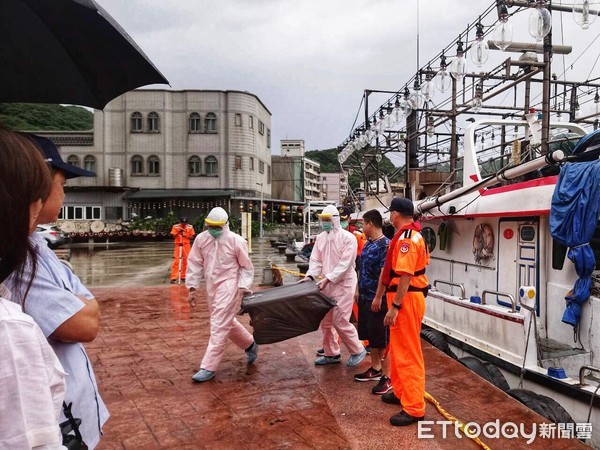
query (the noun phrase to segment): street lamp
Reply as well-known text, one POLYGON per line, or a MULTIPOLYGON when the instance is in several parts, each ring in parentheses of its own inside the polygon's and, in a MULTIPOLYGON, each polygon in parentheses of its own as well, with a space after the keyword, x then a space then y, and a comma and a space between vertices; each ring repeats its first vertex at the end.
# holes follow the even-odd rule
POLYGON ((259 240, 262 241, 264 236, 263 233, 263 184, 264 183, 260 182, 255 183, 260 186, 260 198, 259 219, 259 240))

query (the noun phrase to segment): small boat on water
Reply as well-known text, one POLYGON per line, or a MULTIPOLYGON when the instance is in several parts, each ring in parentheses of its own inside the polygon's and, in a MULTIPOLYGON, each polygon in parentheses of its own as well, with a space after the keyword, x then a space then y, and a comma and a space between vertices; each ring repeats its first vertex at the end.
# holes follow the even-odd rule
POLYGON ((469 354, 500 367, 512 388, 522 387, 550 397, 562 405, 572 417, 576 425, 591 423, 593 447, 600 448, 600 365, 596 355, 600 354, 600 282, 593 261, 572 263, 566 256, 573 257, 574 249, 581 248, 600 257, 600 225, 597 214, 593 218, 590 242, 567 246, 557 232, 566 226, 573 235, 584 235, 580 218, 597 210, 599 185, 594 177, 582 178, 595 168, 576 172, 583 167, 596 166, 600 139, 595 136, 583 138, 586 132, 580 125, 569 123, 550 123, 551 137, 548 153, 535 158, 522 152, 526 145, 540 142, 538 114, 529 114, 526 120, 485 120, 472 123, 466 130, 463 151, 462 187, 415 203, 423 228, 422 233, 430 246, 431 260, 426 272, 432 286, 428 296, 424 326, 442 332, 457 355, 469 354), (486 162, 478 161, 476 132, 490 126, 516 129, 511 152, 500 155, 502 170, 486 177, 481 175, 486 162), (575 221, 563 215, 565 206, 575 217, 575 221), (588 264, 587 273, 581 274, 581 264, 588 264))

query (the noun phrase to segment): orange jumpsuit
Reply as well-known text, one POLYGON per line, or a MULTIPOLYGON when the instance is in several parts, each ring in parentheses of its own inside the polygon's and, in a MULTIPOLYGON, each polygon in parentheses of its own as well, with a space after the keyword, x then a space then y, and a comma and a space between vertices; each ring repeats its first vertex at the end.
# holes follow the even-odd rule
MULTIPOLYGON (((409 290, 404 297, 394 325, 390 327, 389 357, 390 361, 390 375, 395 396, 400 399, 403 409, 413 417, 422 417, 425 413, 425 403, 424 399, 425 385, 425 368, 421 345, 420 331, 425 309, 425 298, 423 292, 409 290)), ((390 245, 388 253, 391 264, 390 279, 386 294, 386 298, 389 310, 396 293, 399 280, 397 274, 402 273, 413 275, 409 285, 413 288, 424 288, 428 286, 428 280, 425 274, 425 268, 429 261, 429 254, 423 236, 414 228, 416 224, 412 223, 401 228, 397 234, 398 238, 394 245, 390 245)))
POLYGON ((181 278, 185 281, 185 277, 187 265, 187 258, 190 251, 190 238, 194 236, 195 232, 192 225, 188 224, 182 227, 182 223, 178 223, 173 226, 170 233, 174 238, 175 247, 174 250, 174 259, 172 264, 171 277, 170 276, 171 281, 178 279, 180 258, 181 256, 181 278))

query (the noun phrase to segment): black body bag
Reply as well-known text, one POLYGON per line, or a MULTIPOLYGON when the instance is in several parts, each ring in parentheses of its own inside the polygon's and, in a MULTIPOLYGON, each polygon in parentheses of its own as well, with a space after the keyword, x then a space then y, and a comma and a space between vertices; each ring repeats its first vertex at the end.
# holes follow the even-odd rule
POLYGON ((334 300, 322 294, 314 281, 306 281, 306 282, 283 286, 257 292, 252 295, 244 297, 242 301, 242 311, 250 314, 250 323, 254 330, 253 334, 256 344, 266 344, 275 343, 317 330, 321 321, 330 309, 337 304, 334 300))

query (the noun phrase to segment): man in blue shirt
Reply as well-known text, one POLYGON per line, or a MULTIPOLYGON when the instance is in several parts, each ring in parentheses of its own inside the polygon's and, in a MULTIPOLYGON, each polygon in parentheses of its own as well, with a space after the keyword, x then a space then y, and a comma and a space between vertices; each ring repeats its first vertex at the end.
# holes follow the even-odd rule
MULTIPOLYGON (((59 260, 43 239, 35 234, 30 238, 38 256, 37 269, 24 304, 24 312, 32 317, 44 333, 67 374, 65 401, 67 405, 72 403, 71 413, 73 417, 82 419, 80 430, 83 440, 90 450, 96 447, 100 439, 102 426, 108 418, 109 414, 100 396, 91 363, 81 342, 90 342, 94 340, 99 329, 99 320, 100 316, 98 303, 73 272, 59 260)), ((50 140, 38 136, 28 135, 39 147, 53 172, 52 190, 37 219, 37 224, 56 222, 64 197, 64 185, 67 179, 82 176, 96 176, 93 173, 66 163, 62 160, 56 147, 50 140)), ((11 300, 19 303, 27 290, 27 283, 16 283, 12 276, 4 283, 13 293, 11 300)), ((26 269, 23 280, 29 280, 31 273, 26 269)), ((61 421, 67 420, 62 413, 61 421)))
POLYGON ((369 210, 363 216, 363 231, 367 239, 358 261, 359 272, 357 292, 358 312, 358 327, 359 339, 369 341, 372 365, 367 371, 354 376, 355 381, 380 381, 372 390, 372 394, 381 395, 391 390, 391 382, 389 376, 389 363, 385 357, 389 334, 388 328, 384 324, 384 320, 387 310, 387 303, 382 301, 382 297, 375 298, 381 271, 385 261, 389 240, 382 232, 382 217, 378 210, 369 210))

